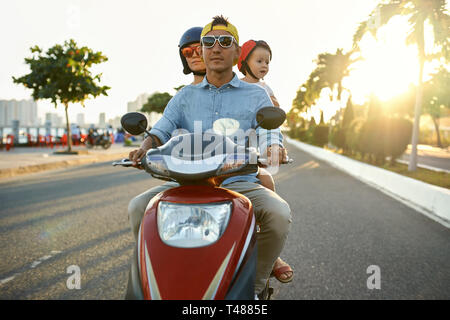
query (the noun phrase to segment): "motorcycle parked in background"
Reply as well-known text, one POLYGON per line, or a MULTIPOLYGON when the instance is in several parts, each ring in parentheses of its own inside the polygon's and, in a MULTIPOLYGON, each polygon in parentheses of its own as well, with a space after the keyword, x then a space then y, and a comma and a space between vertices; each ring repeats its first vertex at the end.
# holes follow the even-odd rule
POLYGON ((85 139, 84 143, 85 143, 86 147, 90 149, 96 146, 100 146, 104 149, 108 149, 111 145, 112 144, 110 135, 107 130, 104 133, 100 134, 95 130, 91 128, 90 130, 89 128, 89 132, 85 139))

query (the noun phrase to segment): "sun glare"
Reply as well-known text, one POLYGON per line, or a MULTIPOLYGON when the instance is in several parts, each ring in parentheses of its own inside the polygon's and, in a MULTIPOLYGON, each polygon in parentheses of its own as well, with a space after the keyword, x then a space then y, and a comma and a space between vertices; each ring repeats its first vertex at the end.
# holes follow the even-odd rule
POLYGON ((419 68, 419 64, 416 45, 412 45, 406 46, 405 40, 410 28, 407 22, 404 18, 393 18, 389 24, 379 29, 377 35, 377 41, 371 34, 366 34, 360 43, 361 53, 363 60, 358 62, 353 65, 353 70, 345 81, 344 85, 351 90, 353 99, 357 103, 361 103, 371 94, 375 94, 380 100, 385 101, 407 90, 411 83, 417 83, 419 68))

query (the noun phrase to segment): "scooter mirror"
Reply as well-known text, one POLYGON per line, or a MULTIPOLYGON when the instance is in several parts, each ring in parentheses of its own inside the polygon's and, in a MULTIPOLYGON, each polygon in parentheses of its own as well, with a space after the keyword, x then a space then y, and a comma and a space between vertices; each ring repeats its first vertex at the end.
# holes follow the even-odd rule
POLYGON ((147 118, 143 114, 136 112, 132 112, 125 114, 121 119, 121 124, 124 129, 128 132, 133 135, 137 135, 141 134, 146 131, 147 127, 147 118))
POLYGON ((259 110, 256 115, 257 127, 261 127, 265 129, 270 130, 278 128, 285 121, 286 117, 286 113, 282 109, 277 107, 270 106, 268 107, 264 107, 259 110))

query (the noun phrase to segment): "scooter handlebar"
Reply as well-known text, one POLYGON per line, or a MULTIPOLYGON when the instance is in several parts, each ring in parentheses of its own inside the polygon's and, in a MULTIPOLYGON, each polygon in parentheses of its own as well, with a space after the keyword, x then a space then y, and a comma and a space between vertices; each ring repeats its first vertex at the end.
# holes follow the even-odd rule
MULTIPOLYGON (((133 162, 131 160, 127 159, 121 159, 123 160, 113 162, 112 165, 114 166, 131 167, 133 166, 133 162)), ((266 158, 259 158, 258 160, 258 164, 260 165, 267 166, 268 164, 268 162, 266 158)), ((293 162, 293 159, 288 157, 287 157, 286 161, 284 161, 280 164, 289 164, 293 162)), ((142 167, 142 163, 140 160, 138 163, 139 168, 140 167, 142 167)))
MULTIPOLYGON (((268 160, 265 158, 259 158, 258 160, 258 164, 265 166, 269 165, 268 164, 268 160)), ((294 160, 291 158, 289 158, 288 155, 286 161, 281 162, 281 164, 289 164, 293 162, 294 160)))

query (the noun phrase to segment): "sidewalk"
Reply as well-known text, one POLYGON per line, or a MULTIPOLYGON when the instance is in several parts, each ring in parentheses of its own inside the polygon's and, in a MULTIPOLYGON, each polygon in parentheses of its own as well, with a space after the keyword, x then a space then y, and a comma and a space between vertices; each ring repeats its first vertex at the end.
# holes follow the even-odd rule
MULTIPOLYGON (((418 162, 418 166, 427 169, 437 171, 441 171, 445 172, 450 173, 450 149, 445 147, 445 149, 434 147, 427 145, 418 145, 417 156, 418 162)), ((411 145, 409 145, 407 149, 403 155, 397 161, 401 163, 408 164, 411 151, 411 145)))
POLYGON ((129 152, 133 150, 136 146, 130 147, 126 147, 121 143, 111 145, 109 149, 105 150, 99 147, 88 149, 84 146, 73 147, 73 150, 82 151, 84 154, 73 155, 55 154, 54 151, 62 151, 66 148, 46 148, 24 147, 16 147, 8 151, 0 150, 0 180, 10 177, 47 170, 58 169, 73 166, 99 162, 117 160, 128 157, 129 152))

